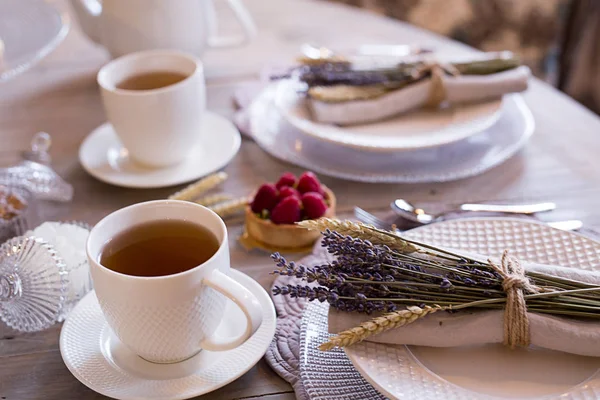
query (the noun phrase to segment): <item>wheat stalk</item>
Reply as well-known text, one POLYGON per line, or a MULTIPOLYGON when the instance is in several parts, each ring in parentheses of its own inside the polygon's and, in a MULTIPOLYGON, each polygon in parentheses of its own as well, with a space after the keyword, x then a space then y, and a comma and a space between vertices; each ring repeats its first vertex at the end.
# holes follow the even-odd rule
POLYGON ((214 206, 217 204, 222 203, 228 201, 232 199, 232 196, 228 194, 224 193, 217 193, 210 195, 206 195, 194 201, 196 203, 205 206, 214 206))
POLYGON ((190 201, 198 197, 207 191, 215 187, 227 179, 228 175, 223 172, 219 172, 210 175, 194 183, 175 193, 168 198, 174 200, 181 200, 190 201))
POLYGON ((328 351, 336 347, 343 348, 361 342, 369 337, 383 332, 392 329, 404 326, 412 323, 418 319, 425 317, 427 315, 443 309, 442 307, 435 305, 422 307, 413 306, 409 306, 405 309, 392 312, 372 319, 362 323, 357 327, 338 333, 338 334, 319 346, 319 350, 324 351, 328 351))
POLYGON ((327 229, 337 232, 342 235, 347 236, 347 235, 364 240, 367 240, 376 245, 385 245, 392 249, 400 251, 404 253, 411 253, 417 251, 417 247, 391 232, 381 231, 370 225, 352 222, 347 220, 343 221, 326 218, 322 218, 314 220, 307 220, 299 222, 298 225, 313 230, 326 231, 327 229))
POLYGON ((233 215, 238 213, 244 210, 251 200, 251 197, 243 197, 228 201, 209 207, 213 211, 218 214, 222 218, 226 218, 233 215))

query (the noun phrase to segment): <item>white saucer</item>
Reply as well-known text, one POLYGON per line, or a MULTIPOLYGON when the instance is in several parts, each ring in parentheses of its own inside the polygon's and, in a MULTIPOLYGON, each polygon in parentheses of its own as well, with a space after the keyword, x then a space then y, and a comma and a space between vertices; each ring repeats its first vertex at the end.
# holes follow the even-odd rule
POLYGON ((497 122, 501 116, 503 99, 496 99, 484 102, 458 105, 436 109, 421 109, 399 115, 380 121, 350 126, 340 126, 313 121, 305 96, 302 92, 303 85, 291 80, 281 80, 276 84, 277 88, 274 97, 274 104, 288 122, 300 131, 319 140, 363 151, 381 152, 386 153, 430 149, 454 143, 475 135, 489 128, 497 122))
MULTIPOLYGON (((63 360, 70 371, 78 380, 91 389, 103 395, 118 399, 186 399, 211 392, 229 383, 243 375, 263 357, 274 335, 276 320, 275 310, 269 295, 255 280, 238 271, 232 269, 229 275, 250 290, 258 299, 263 309, 263 321, 256 333, 241 346, 233 350, 221 352, 202 351, 190 359, 176 364, 162 365, 150 363, 140 358, 125 347, 112 332, 103 316, 94 291, 85 296, 72 311, 63 326, 60 337, 60 349, 63 360)), ((227 336, 236 335, 243 327, 235 322, 244 318, 238 307, 228 300, 224 318, 217 331, 227 336)))
POLYGON ((95 129, 83 142, 79 151, 79 160, 85 170, 91 175, 100 180, 113 185, 134 188, 156 188, 177 185, 191 181, 216 171, 227 165, 238 152, 241 142, 240 134, 234 125, 225 118, 212 112, 206 111, 202 129, 203 139, 199 146, 180 164, 165 168, 148 168, 137 164, 130 160, 126 150, 119 140, 111 124, 107 122, 95 129))
POLYGON ((261 148, 274 157, 321 174, 351 181, 379 183, 406 183, 445 182, 478 175, 506 161, 524 146, 534 131, 534 122, 532 114, 519 94, 512 94, 504 97, 502 113, 498 122, 486 130, 461 141, 438 148, 385 153, 381 152, 365 151, 319 139, 300 131, 286 120, 274 103, 277 87, 275 83, 263 90, 254 100, 248 108, 248 118, 251 136, 261 148))

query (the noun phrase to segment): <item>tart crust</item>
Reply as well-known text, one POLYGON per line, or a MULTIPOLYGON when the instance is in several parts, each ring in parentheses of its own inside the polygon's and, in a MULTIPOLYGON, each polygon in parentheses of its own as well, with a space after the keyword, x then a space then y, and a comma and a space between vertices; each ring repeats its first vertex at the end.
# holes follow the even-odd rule
MULTIPOLYGON (((245 212, 246 233, 254 240, 266 246, 264 247, 281 249, 281 251, 310 247, 320 237, 320 232, 311 230, 292 224, 275 224, 269 220, 261 219, 247 206, 245 212)), ((334 194, 330 189, 323 185, 329 205, 324 217, 333 218, 335 214, 336 204, 336 199, 334 194)))

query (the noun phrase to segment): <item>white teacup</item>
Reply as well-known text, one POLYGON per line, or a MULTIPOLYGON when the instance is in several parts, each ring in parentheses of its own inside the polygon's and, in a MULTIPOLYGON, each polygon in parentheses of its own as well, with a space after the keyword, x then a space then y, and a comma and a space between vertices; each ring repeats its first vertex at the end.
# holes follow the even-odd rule
POLYGON ((262 324, 262 311, 259 302, 250 291, 227 275, 230 265, 227 230, 222 220, 211 210, 190 202, 160 200, 141 203, 121 209, 107 216, 92 229, 87 244, 87 252, 97 298, 107 322, 121 342, 142 358, 155 363, 171 363, 188 359, 203 349, 214 351, 228 350, 243 344, 262 324), (220 244, 216 253, 206 262, 192 269, 176 274, 153 277, 132 276, 116 272, 101 265, 99 260, 104 247, 113 237, 132 227, 146 222, 166 219, 186 221, 203 226, 216 236, 220 244), (218 337, 215 332, 224 315, 227 298, 232 299, 246 316, 246 330, 238 337, 218 337))
POLYGON ((164 167, 176 164, 183 161, 201 141, 202 120, 206 102, 204 75, 200 60, 191 55, 173 50, 153 50, 130 54, 111 61, 100 69, 97 78, 108 120, 133 160, 150 167, 164 167), (148 90, 133 90, 119 89, 118 85, 129 78, 153 72, 170 72, 187 76, 183 80, 170 85, 148 90))

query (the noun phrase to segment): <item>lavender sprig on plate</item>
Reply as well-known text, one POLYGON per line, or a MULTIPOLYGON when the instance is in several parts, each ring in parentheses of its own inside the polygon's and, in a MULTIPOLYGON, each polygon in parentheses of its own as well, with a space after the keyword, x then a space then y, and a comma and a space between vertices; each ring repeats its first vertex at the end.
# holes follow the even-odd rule
MULTIPOLYGON (((465 308, 502 309, 507 301, 507 294, 503 286, 505 279, 492 261, 484 262, 433 246, 404 239, 394 233, 380 230, 368 225, 322 218, 301 223, 305 228, 322 230, 322 245, 337 259, 324 265, 305 266, 290 262, 277 253, 271 255, 278 267, 276 274, 296 277, 311 285, 291 285, 273 288, 273 294, 307 298, 311 300, 326 301, 339 311, 368 313, 381 312, 389 314, 374 319, 388 328, 402 326, 435 311, 444 310, 451 312, 465 308)), ((537 272, 525 272, 525 276, 536 291, 524 291, 528 311, 562 316, 600 318, 600 288, 592 284, 570 280, 537 272)), ((373 333, 383 331, 376 326, 353 339, 361 340, 373 333)))

